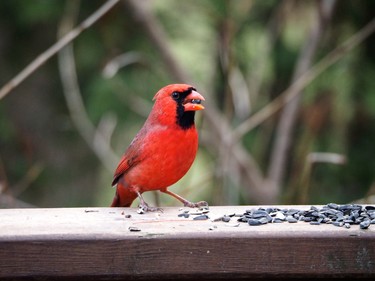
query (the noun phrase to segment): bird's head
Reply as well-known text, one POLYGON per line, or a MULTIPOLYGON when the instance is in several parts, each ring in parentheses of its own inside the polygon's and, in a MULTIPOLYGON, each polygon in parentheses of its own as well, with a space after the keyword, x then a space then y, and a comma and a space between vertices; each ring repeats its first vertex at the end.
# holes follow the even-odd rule
POLYGON ((193 86, 185 84, 173 84, 166 86, 159 90, 154 97, 155 103, 153 111, 156 111, 157 115, 166 122, 172 122, 176 123, 183 129, 188 129, 194 125, 194 116, 196 111, 204 109, 204 106, 200 103, 205 100, 203 96, 197 92, 193 86))

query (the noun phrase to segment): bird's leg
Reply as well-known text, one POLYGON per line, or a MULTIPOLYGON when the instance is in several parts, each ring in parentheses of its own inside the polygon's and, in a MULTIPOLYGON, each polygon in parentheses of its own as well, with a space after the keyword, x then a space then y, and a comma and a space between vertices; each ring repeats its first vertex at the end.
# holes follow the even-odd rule
POLYGON ((141 211, 146 212, 153 212, 158 211, 163 212, 163 210, 162 208, 154 207, 150 207, 145 201, 142 195, 139 191, 136 191, 137 196, 139 197, 140 203, 139 207, 141 211))
POLYGON ((202 201, 195 203, 189 201, 179 195, 168 190, 161 190, 161 192, 165 193, 171 196, 172 196, 184 204, 185 207, 195 208, 196 207, 208 206, 208 203, 206 201, 202 201))

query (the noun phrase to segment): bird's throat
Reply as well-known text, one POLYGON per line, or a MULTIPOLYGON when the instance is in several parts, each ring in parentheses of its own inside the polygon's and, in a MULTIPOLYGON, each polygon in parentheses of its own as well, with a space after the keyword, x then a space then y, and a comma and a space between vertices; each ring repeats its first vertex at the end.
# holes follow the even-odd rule
POLYGON ((183 106, 179 106, 178 105, 177 110, 176 122, 179 127, 184 130, 187 130, 194 126, 194 123, 195 111, 184 111, 184 110, 183 106))

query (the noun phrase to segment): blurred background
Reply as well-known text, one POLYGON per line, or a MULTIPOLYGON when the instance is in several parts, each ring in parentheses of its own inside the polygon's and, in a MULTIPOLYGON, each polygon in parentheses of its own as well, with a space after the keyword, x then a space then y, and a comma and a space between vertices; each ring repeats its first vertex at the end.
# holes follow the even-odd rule
MULTIPOLYGON (((203 0, 180 1, 166 0, 125 0, 118 3, 91 27, 81 33, 71 44, 49 60, 16 88, 0 100, 0 207, 36 206, 41 207, 109 206, 115 191, 110 186, 118 160, 144 122, 152 106, 152 97, 161 87, 171 83, 191 83, 206 98, 204 111, 197 112, 196 121, 200 136, 200 147, 195 163, 187 175, 170 189, 192 201, 206 200, 211 205, 262 204, 315 204, 357 202, 375 202, 375 51, 374 21, 375 1, 335 0, 314 1, 274 0, 203 0)), ((66 33, 96 11, 105 1, 1 0, 0 5, 0 88, 66 33)), ((175 199, 149 192, 145 194, 149 203, 167 206, 180 206, 175 199)))

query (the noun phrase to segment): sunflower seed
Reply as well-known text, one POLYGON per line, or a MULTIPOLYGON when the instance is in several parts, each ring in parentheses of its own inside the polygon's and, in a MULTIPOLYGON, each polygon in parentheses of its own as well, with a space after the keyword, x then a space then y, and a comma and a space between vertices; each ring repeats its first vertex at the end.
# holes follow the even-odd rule
POLYGON ((194 220, 206 220, 210 218, 206 215, 199 215, 201 216, 197 216, 192 219, 194 220))
POLYGON ((223 222, 228 222, 232 219, 228 216, 224 215, 221 219, 223 222))
POLYGON ((137 227, 130 226, 128 229, 130 230, 128 231, 135 232, 139 232, 142 230, 137 227))
POLYGON ((249 219, 248 222, 249 225, 254 226, 261 225, 262 223, 257 219, 249 219))
POLYGON ((299 221, 292 216, 287 216, 286 219, 289 223, 295 223, 299 221))
POLYGON ((363 229, 367 229, 370 225, 371 221, 370 220, 366 220, 360 223, 360 228, 363 229))

